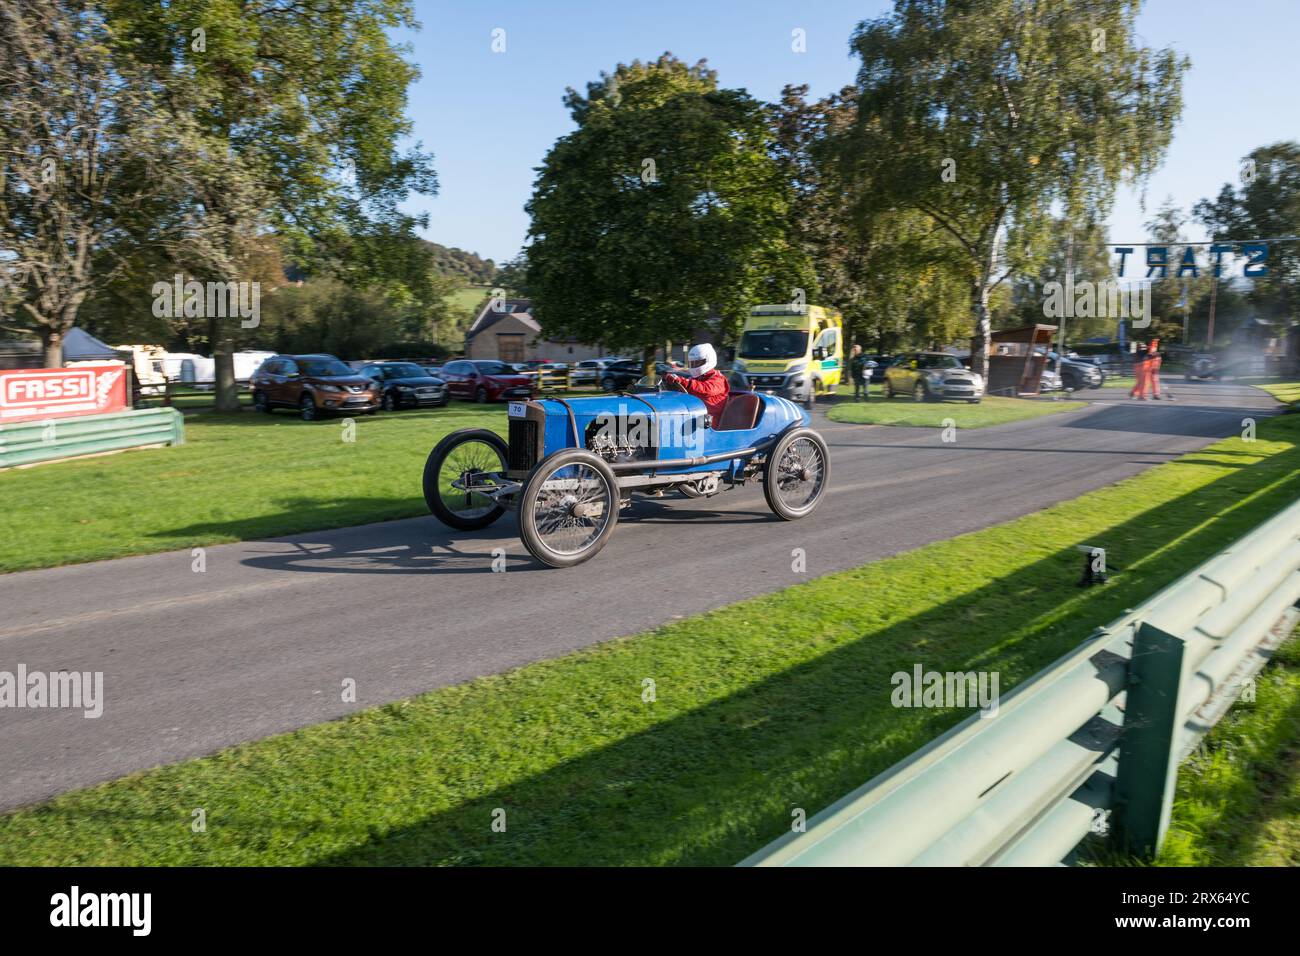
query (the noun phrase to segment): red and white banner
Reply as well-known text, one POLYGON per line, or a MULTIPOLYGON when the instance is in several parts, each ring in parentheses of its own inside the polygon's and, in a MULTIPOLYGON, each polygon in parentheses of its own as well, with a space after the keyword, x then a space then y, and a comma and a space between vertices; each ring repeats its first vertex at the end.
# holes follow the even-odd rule
POLYGON ((107 413, 122 411, 127 408, 126 369, 123 364, 94 364, 55 369, 28 369, 0 371, 0 423, 107 413))

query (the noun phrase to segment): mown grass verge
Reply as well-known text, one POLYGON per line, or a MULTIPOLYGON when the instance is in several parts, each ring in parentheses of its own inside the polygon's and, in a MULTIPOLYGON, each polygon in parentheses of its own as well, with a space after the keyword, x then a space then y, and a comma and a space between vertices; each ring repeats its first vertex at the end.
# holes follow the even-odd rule
POLYGON ((796 808, 812 814, 967 716, 968 710, 894 709, 890 676, 918 664, 939 671, 996 670, 1004 693, 1162 586, 1177 578, 1300 496, 1300 415, 1261 420, 1256 441, 1230 439, 1112 486, 1026 517, 586 650, 78 792, 0 818, 0 864, 731 864, 786 831, 796 808), (1114 575, 1106 587, 1079 589, 1076 543, 1104 545, 1114 575), (206 833, 192 832, 193 810, 206 811, 206 833))
POLYGON ((1170 828, 1156 864, 1170 866, 1300 866, 1300 635, 1298 631, 1278 652, 1254 682, 1253 700, 1238 701, 1180 768, 1170 828))
POLYGON ((464 427, 490 427, 505 433, 505 405, 485 406, 457 402, 443 409, 417 410, 307 423, 288 412, 186 415, 186 445, 0 471, 0 571, 11 571, 178 549, 428 514, 421 492, 422 466, 432 446, 449 431, 464 427))
POLYGON ((1267 391, 1283 403, 1294 406, 1300 403, 1300 380, 1291 380, 1289 381, 1265 382, 1258 383, 1258 387, 1267 391))
POLYGON ((919 403, 906 398, 874 399, 862 403, 843 398, 827 412, 828 418, 836 422, 898 426, 945 427, 949 420, 958 428, 978 428, 1085 408, 1088 403, 1075 401, 1043 401, 987 396, 978 404, 972 405, 965 402, 919 403))

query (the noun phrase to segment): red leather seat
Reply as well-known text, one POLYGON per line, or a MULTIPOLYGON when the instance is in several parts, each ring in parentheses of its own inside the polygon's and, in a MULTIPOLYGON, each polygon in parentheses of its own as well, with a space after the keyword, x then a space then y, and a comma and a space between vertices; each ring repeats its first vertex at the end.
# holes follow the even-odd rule
POLYGON ((747 430, 756 427, 762 404, 760 396, 754 392, 738 391, 732 393, 728 398, 715 430, 747 430))

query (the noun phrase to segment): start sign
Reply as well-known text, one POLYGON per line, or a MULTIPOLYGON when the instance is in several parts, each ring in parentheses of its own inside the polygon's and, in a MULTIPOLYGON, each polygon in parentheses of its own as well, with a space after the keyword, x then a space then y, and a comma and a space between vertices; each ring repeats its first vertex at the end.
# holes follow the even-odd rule
POLYGON ((127 408, 125 365, 119 364, 77 366, 59 369, 29 369, 0 371, 0 423, 116 412, 127 408))

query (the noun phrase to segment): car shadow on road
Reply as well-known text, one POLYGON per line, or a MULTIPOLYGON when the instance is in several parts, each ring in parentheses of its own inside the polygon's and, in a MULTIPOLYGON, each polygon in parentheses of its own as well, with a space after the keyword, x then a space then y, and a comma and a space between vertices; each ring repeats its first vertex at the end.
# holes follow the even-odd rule
POLYGON ((525 556, 468 549, 447 542, 411 543, 395 545, 377 545, 370 543, 360 548, 343 547, 337 544, 311 545, 301 542, 294 551, 278 551, 243 559, 243 565, 264 570, 354 574, 431 574, 491 573, 495 570, 512 570, 536 567, 537 563, 525 556))
MULTIPOLYGON (((755 523, 765 523, 782 520, 766 509, 765 503, 760 499, 754 503, 754 510, 744 511, 712 509, 700 503, 702 499, 690 499, 673 495, 660 498, 639 496, 633 498, 631 506, 620 513, 619 524, 659 523, 720 524, 755 523)), ((731 492, 724 489, 718 495, 725 496, 731 492)))

